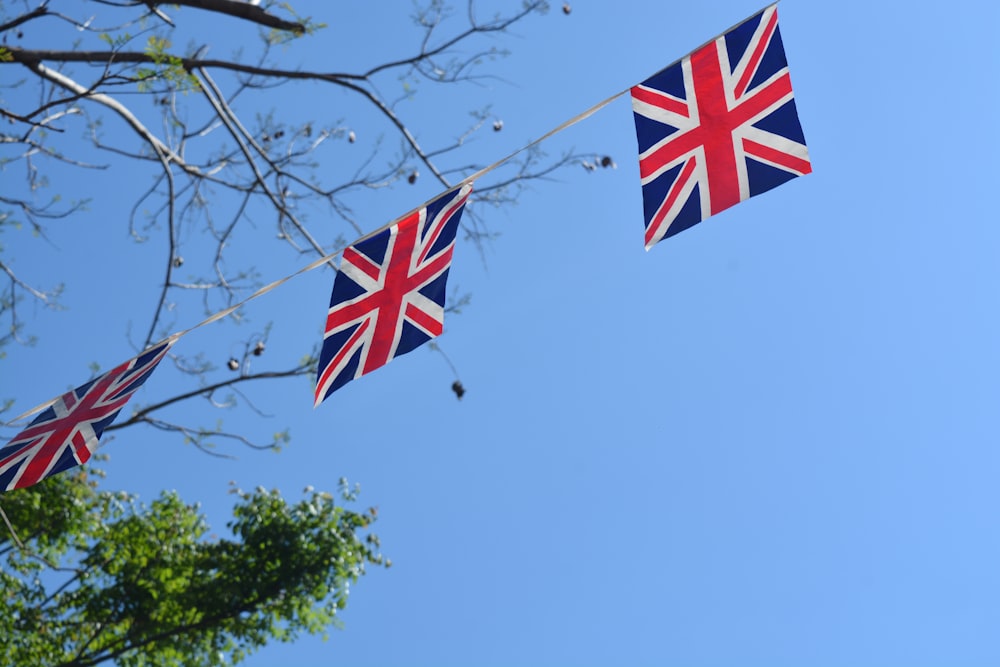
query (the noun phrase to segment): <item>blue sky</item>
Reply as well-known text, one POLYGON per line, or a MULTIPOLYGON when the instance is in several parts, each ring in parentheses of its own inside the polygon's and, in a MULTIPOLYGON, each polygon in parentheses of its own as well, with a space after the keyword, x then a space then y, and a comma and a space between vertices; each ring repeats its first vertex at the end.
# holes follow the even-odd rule
MULTIPOLYGON (((341 389, 315 411, 304 379, 250 393, 268 420, 230 411, 223 418, 271 433, 288 427, 293 441, 280 455, 220 446, 237 460, 214 458, 158 433, 127 431, 106 444, 108 487, 137 491, 148 501, 164 488, 201 503, 223 533, 230 483, 280 489, 294 499, 306 484, 333 490, 342 475, 362 485, 361 504, 379 506, 377 531, 394 566, 357 582, 340 631, 261 651, 245 665, 441 666, 458 665, 994 665, 1000 662, 1000 533, 997 518, 1000 280, 995 264, 1000 237, 990 195, 998 176, 997 94, 990 77, 1000 60, 990 29, 1000 17, 996 4, 980 1, 955 9, 859 2, 779 4, 782 34, 814 173, 743 203, 645 252, 635 135, 627 96, 543 144, 551 156, 572 149, 613 156, 618 168, 588 172, 576 166, 535 184, 511 207, 476 211, 499 236, 483 249, 458 245, 449 283, 473 298, 438 341, 469 391, 459 403, 448 388, 455 376, 441 355, 422 348, 341 389)), ((457 163, 496 161, 588 107, 635 84, 761 7, 739 0, 704 3, 576 1, 567 16, 557 6, 491 43, 512 53, 483 65, 493 78, 462 87, 423 86, 399 108, 425 145, 441 144, 461 132, 471 110, 488 105, 505 129, 474 134, 457 163)), ((145 331, 155 303, 161 248, 128 240, 126 215, 148 177, 121 172, 90 174, 58 187, 95 197, 88 213, 53 229, 48 242, 5 235, 18 265, 44 281, 66 281, 65 312, 27 308, 37 346, 11 348, 0 364, 0 396, 15 396, 17 413, 85 380, 93 361, 107 368, 131 355, 125 332, 145 331)), ((416 48, 407 2, 373 17, 369 3, 296 2, 296 9, 330 26, 287 51, 287 66, 357 71, 416 48)), ((318 269, 249 304, 244 335, 275 321, 261 368, 295 361, 317 344, 333 274, 318 269)), ((362 149, 389 132, 344 93, 309 84, 266 99, 284 117, 322 119, 356 128, 362 149)), ((350 201, 367 232, 441 192, 425 174, 417 181, 350 201)), ((176 349, 222 362, 236 351, 233 331, 214 324, 184 337, 176 349)), ((248 237, 238 251, 257 254, 263 281, 287 275, 306 261, 248 237)), ((155 374, 137 400, 149 403, 177 388, 155 374)), ((343 144, 323 155, 325 170, 352 168, 343 144)), ((176 313, 177 330, 200 321, 205 312, 191 306, 176 313)), ((211 424, 215 413, 192 407, 191 417, 211 424)), ((19 175, 3 174, 3 191, 20 187, 19 175)))

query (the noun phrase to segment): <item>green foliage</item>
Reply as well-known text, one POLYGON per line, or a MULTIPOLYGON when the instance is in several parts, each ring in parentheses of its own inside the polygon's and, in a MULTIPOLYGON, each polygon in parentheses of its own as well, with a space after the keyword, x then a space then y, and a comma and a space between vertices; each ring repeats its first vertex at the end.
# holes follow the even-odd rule
POLYGON ((113 48, 118 49, 123 48, 133 37, 127 32, 123 32, 119 35, 113 36, 105 32, 98 34, 98 38, 99 38, 113 48))
POLYGON ((271 29, 264 37, 267 43, 274 45, 286 43, 296 38, 306 35, 313 35, 318 31, 326 28, 327 24, 323 22, 317 22, 308 17, 303 17, 298 14, 289 3, 283 2, 275 6, 277 6, 291 14, 293 20, 302 25, 304 29, 301 31, 292 31, 275 29, 271 29))
POLYGON ((167 52, 171 45, 170 40, 153 35, 148 37, 145 52, 157 67, 153 68, 139 68, 136 72, 140 92, 149 92, 154 81, 164 81, 171 87, 179 91, 198 90, 199 85, 198 79, 185 68, 182 59, 167 52))
MULTIPOLYGON (((0 587, 5 602, 0 607, 0 664, 87 666, 109 661, 130 667, 235 664, 270 640, 291 641, 302 633, 322 634, 337 621, 337 613, 346 605, 351 584, 364 574, 367 565, 390 565, 378 551, 378 537, 366 531, 375 519, 375 509, 358 513, 336 505, 332 494, 307 490, 303 500, 290 504, 276 491, 257 490, 251 493, 233 489, 238 499, 228 526, 233 539, 215 539, 197 505, 185 504, 176 493, 166 492, 147 506, 127 494, 98 490, 93 471, 56 475, 32 487, 0 495, 0 504, 14 531, 0 525, 0 587)), ((342 480, 342 498, 352 501, 356 495, 342 480)))

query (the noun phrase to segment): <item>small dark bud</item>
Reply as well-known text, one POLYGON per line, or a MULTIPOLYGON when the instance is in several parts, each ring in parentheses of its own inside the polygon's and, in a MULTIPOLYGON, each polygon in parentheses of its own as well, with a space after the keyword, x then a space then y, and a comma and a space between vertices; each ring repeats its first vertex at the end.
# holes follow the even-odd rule
POLYGON ((456 380, 451 386, 452 391, 456 394, 457 399, 461 400, 464 395, 466 391, 464 387, 460 381, 456 380))
POLYGON ((240 365, 238 360, 234 358, 230 358, 227 364, 228 368, 232 371, 238 370, 240 365))
POLYGON ((616 166, 613 160, 610 156, 605 156, 601 158, 600 163, 601 167, 608 168, 608 167, 615 168, 616 166))
POLYGON ((283 137, 284 135, 284 131, 282 130, 278 130, 274 135, 274 139, 279 139, 283 137))
POLYGON ((265 142, 266 142, 270 141, 271 137, 266 133, 265 132, 262 136, 262 140, 265 142))
POLYGON ((416 181, 419 175, 418 171, 414 170, 415 171, 411 172, 407 179, 408 183, 413 185, 416 181))
POLYGON ((563 4, 562 9, 562 10, 565 15, 569 15, 571 13, 572 9, 569 3, 568 2, 563 4))
POLYGON ((349 143, 355 143, 356 139, 356 136, 354 130, 350 131, 348 135, 348 139, 349 143))
POLYGON ((588 161, 583 161, 582 164, 583 168, 588 171, 592 171, 596 169, 596 166, 588 161))
POLYGON ((184 263, 184 259, 180 256, 176 256, 173 261, 173 266, 176 268, 180 268, 184 263))
POLYGON ((254 356, 261 356, 265 349, 265 345, 263 341, 258 341, 255 346, 252 352, 254 356))
POLYGON ((503 128, 503 121, 501 120, 496 120, 493 125, 493 130, 496 132, 500 132, 503 128))

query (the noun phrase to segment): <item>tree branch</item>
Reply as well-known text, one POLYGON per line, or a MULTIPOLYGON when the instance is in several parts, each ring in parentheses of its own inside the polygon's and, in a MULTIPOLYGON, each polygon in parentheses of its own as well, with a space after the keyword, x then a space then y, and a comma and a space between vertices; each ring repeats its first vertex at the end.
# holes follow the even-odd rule
POLYGON ((146 4, 152 7, 165 4, 186 6, 227 15, 279 30, 291 32, 300 35, 306 33, 306 25, 300 22, 286 20, 269 13, 264 9, 245 0, 147 0, 146 4))
MULTIPOLYGON (((267 158, 267 154, 252 139, 226 104, 222 94, 204 69, 199 69, 201 76, 199 83, 205 97, 238 145, 254 175, 259 186, 277 210, 281 216, 287 217, 300 233, 322 257, 328 254, 320 243, 310 234, 308 230, 288 209, 283 199, 279 200, 267 185, 244 139, 249 139, 258 153, 264 157, 274 169, 275 165, 267 158)), ((330 260, 329 265, 336 270, 335 264, 330 260)))
POLYGON ((6 31, 18 26, 31 20, 48 14, 47 2, 44 2, 43 4, 37 7, 32 11, 22 15, 7 23, 0 25, 0 32, 6 31))
MULTIPOLYGON (((154 56, 144 52, 103 50, 97 51, 70 51, 47 49, 24 49, 20 47, 6 47, 10 60, 0 60, 0 65, 10 62, 26 64, 48 61, 67 63, 71 62, 94 63, 142 63, 159 64, 164 56, 154 56)), ((177 59, 183 68, 189 71, 199 68, 215 68, 271 78, 317 80, 322 80, 336 83, 343 79, 364 80, 366 75, 342 73, 322 73, 277 69, 245 64, 233 61, 192 57, 181 57, 165 54, 177 59)))
POLYGON ((186 393, 177 395, 137 411, 126 421, 110 425, 105 428, 105 432, 123 428, 143 420, 150 414, 175 403, 180 402, 199 395, 208 394, 218 390, 238 383, 261 379, 291 377, 303 374, 311 370, 311 365, 304 365, 285 371, 263 372, 241 376, 196 389, 186 393))
POLYGON ((150 131, 127 107, 117 100, 107 95, 86 88, 62 73, 51 69, 43 65, 38 60, 26 60, 21 63, 38 75, 60 86, 89 100, 103 105, 114 111, 125 120, 128 125, 156 151, 186 171, 198 176, 202 175, 197 169, 189 165, 179 156, 150 131))

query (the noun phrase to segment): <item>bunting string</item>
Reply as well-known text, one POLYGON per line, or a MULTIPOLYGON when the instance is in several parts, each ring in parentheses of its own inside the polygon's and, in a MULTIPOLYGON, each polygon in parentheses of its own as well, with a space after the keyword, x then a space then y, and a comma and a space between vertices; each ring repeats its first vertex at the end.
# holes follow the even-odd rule
MULTIPOLYGON (((326 264, 331 264, 346 248, 368 239, 384 231, 423 208, 442 195, 439 194, 429 200, 347 245, 319 258, 290 274, 263 286, 239 302, 213 314, 189 328, 173 333, 155 344, 172 343, 200 328, 223 319, 241 308, 248 303, 272 291, 290 280, 326 264)), ((626 89, 605 99, 579 114, 561 123, 543 135, 497 161, 481 169, 444 192, 451 191, 473 182, 503 165, 525 151, 541 143, 556 134, 584 120, 617 99, 628 93, 630 89, 626 89)), ((37 405, 3 424, 6 426, 13 426, 53 405, 59 397, 55 397, 37 405)))

